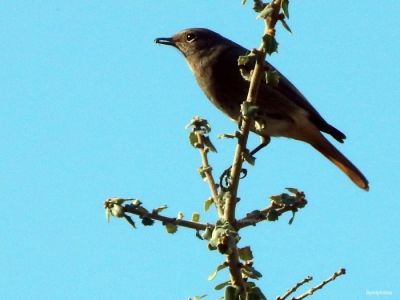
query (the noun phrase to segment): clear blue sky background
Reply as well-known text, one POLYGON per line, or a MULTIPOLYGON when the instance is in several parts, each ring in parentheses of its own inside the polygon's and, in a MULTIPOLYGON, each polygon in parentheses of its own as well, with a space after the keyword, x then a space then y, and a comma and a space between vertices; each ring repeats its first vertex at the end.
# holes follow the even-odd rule
MULTIPOLYGON (((106 225, 102 203, 109 196, 138 197, 149 209, 168 203, 167 214, 174 216, 181 210, 188 218, 193 211, 202 211, 203 202, 208 196, 207 186, 200 180, 196 170, 200 163, 198 154, 188 143, 184 127, 194 114, 207 118, 213 126, 212 136, 235 131, 235 125, 212 107, 198 88, 181 56, 174 49, 155 45, 154 37, 167 36, 185 27, 209 27, 247 47, 258 46, 263 23, 255 20, 251 5, 241 6, 239 1, 1 1, 0 6, 0 114, 0 182, 2 198, 0 273, 0 299, 185 299, 189 296, 209 294, 211 300, 218 297, 211 287, 227 278, 223 271, 211 284, 206 277, 223 258, 218 253, 207 251, 206 243, 195 238, 193 231, 182 229, 171 237, 160 225, 134 230, 124 221, 113 219, 106 225)), ((289 215, 274 223, 266 223, 244 230, 241 245, 252 244, 256 267, 265 275, 259 282, 270 300, 307 275, 314 275, 314 285, 341 267, 345 267, 348 273, 316 294, 312 299, 366 299, 366 291, 390 291, 394 295, 389 299, 400 299, 398 191, 400 159, 399 126, 400 95, 399 54, 400 2, 396 0, 351 2, 347 1, 308 1, 291 1, 289 22, 294 35, 278 30, 279 52, 271 60, 310 100, 327 120, 347 134, 346 144, 337 146, 362 169, 372 184, 369 194, 358 189, 323 157, 307 145, 284 139, 274 139, 269 148, 258 155, 256 167, 251 169, 240 190, 239 216, 267 205, 269 195, 280 193, 287 186, 294 186, 306 192, 310 204, 298 214, 292 227, 287 224, 289 215)), ((220 154, 210 156, 217 173, 230 164, 234 141, 214 139, 220 154)), ((202 214, 202 221, 214 222, 214 213, 202 214)))

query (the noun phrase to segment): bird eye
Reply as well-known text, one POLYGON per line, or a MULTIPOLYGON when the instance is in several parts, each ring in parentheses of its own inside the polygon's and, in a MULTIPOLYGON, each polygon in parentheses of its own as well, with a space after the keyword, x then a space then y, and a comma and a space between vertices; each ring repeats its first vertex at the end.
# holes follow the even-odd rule
POLYGON ((195 40, 196 38, 196 36, 192 33, 188 33, 186 36, 186 40, 189 42, 191 42, 195 40))

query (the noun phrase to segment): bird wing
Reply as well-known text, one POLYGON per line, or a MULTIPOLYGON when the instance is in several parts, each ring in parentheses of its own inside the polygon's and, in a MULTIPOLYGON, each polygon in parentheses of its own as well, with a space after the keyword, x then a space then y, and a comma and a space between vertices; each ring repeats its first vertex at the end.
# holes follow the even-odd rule
POLYGON ((302 94, 287 78, 274 67, 266 61, 267 69, 271 70, 275 70, 279 76, 279 81, 278 85, 274 88, 284 95, 290 100, 300 107, 307 111, 310 119, 315 125, 318 129, 329 134, 333 137, 338 141, 342 143, 346 136, 340 131, 326 122, 323 118, 318 112, 302 94))

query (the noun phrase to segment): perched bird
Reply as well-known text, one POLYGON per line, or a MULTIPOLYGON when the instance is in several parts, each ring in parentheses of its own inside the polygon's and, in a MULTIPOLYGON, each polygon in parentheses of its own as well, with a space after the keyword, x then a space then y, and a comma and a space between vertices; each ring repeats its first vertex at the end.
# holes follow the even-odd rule
MULTIPOLYGON (((265 68, 276 71, 279 76, 278 84, 274 86, 268 85, 265 81, 261 84, 256 104, 258 108, 254 118, 259 124, 265 124, 265 126, 252 126, 251 130, 267 140, 271 137, 287 137, 308 143, 321 153, 332 162, 350 178, 356 185, 365 190, 369 188, 367 179, 357 168, 325 138, 321 131, 330 135, 342 144, 345 137, 343 133, 326 122, 322 117, 293 84, 280 73, 271 65, 267 63, 265 68)), ((240 115, 240 106, 246 98, 250 83, 242 77, 238 63, 238 57, 250 53, 247 49, 211 30, 200 28, 184 29, 169 38, 156 38, 155 43, 170 45, 178 49, 183 55, 197 82, 210 101, 221 111, 237 122, 240 115)))

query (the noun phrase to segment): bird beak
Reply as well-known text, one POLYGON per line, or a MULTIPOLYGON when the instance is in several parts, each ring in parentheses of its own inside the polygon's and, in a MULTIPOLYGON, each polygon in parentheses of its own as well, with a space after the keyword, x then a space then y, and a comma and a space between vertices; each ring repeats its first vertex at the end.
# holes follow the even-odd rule
POLYGON ((154 41, 156 42, 154 43, 167 45, 173 46, 176 46, 172 38, 156 38, 154 41))

